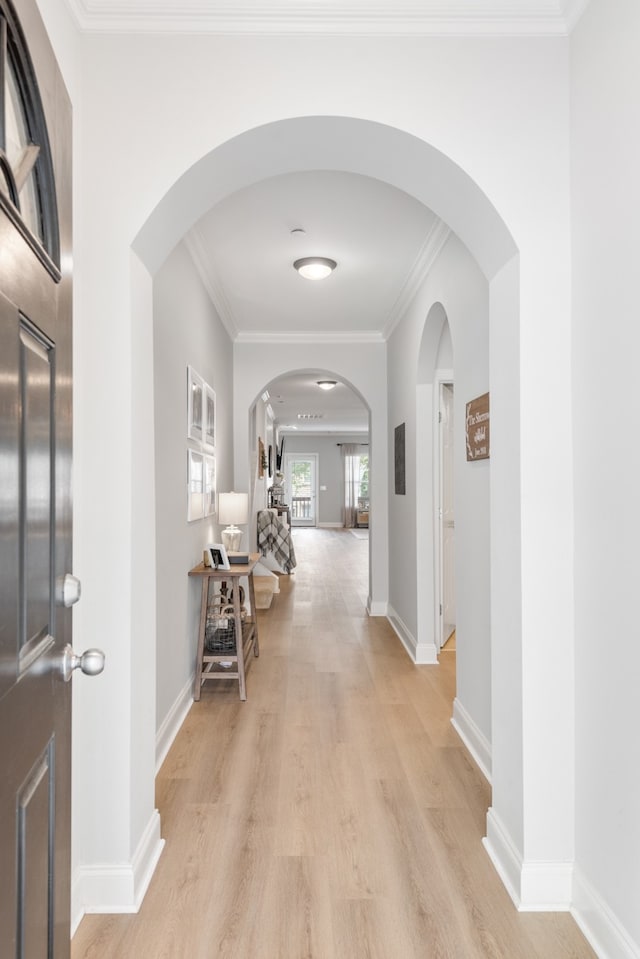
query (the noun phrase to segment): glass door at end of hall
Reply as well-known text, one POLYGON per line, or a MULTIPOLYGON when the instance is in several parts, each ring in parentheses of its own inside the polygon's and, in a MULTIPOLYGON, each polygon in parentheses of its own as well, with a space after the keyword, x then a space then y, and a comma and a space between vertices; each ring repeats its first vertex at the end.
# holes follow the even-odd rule
POLYGON ((291 508, 291 526, 298 526, 315 527, 317 523, 317 513, 316 509, 317 497, 316 481, 317 475, 317 456, 313 454, 290 454, 285 457, 286 461, 285 480, 286 484, 287 498, 291 508))

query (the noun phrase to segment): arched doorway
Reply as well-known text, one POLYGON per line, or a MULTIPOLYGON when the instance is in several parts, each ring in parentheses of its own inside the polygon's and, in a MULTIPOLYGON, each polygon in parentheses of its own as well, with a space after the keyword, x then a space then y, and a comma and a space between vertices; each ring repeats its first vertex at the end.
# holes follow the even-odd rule
MULTIPOLYGON (((274 462, 282 473, 286 500, 289 506, 288 522, 293 526, 333 527, 344 528, 344 465, 341 449, 345 443, 362 445, 371 467, 368 473, 367 498, 375 502, 378 482, 373 458, 370 454, 371 410, 366 398, 332 367, 317 367, 286 371, 259 386, 259 391, 249 404, 247 462, 248 488, 251 505, 250 537, 254 542, 257 511, 270 505, 269 490, 273 482, 272 470, 259 470, 255 454, 258 443, 262 441, 267 453, 267 463, 274 462), (304 512, 294 500, 287 464, 291 457, 311 462, 315 471, 311 522, 305 522, 304 512), (334 383, 336 388, 328 392, 318 388, 318 383, 334 383), (296 522, 300 515, 303 522, 296 522)), ((367 607, 371 607, 372 599, 370 571, 367 607)), ((369 542, 369 571, 372 564, 370 537, 369 542)), ((375 527, 371 514, 370 528, 375 527)))
MULTIPOLYGON (((153 210, 133 242, 132 297, 136 319, 132 363, 137 379, 133 402, 134 426, 148 416, 148 398, 137 388, 149 375, 148 341, 150 280, 167 254, 207 204, 211 205, 229 192, 258 177, 272 175, 285 169, 310 169, 317 166, 349 170, 385 179, 429 205, 465 242, 491 284, 491 311, 502 321, 496 325, 494 345, 513 374, 499 381, 493 394, 493 408, 500 412, 518 400, 519 364, 511 333, 519 312, 519 268, 514 241, 497 212, 480 188, 443 153, 405 132, 373 122, 332 117, 314 117, 280 121, 255 128, 214 149, 180 178, 153 210), (393 161, 400 155, 404 161, 399 165, 393 161)), ((256 396, 262 383, 287 370, 306 366, 309 344, 291 343, 260 349, 259 364, 251 344, 237 343, 234 352, 234 388, 235 475, 241 476, 245 468, 247 396, 256 396)), ((335 362, 335 350, 314 342, 314 360, 350 378, 363 395, 371 397, 373 447, 388 463, 390 424, 384 385, 388 377, 384 344, 368 344, 364 361, 361 347, 354 348, 361 371, 354 376, 355 360, 335 362)), ((513 639, 513 623, 519 624, 520 594, 520 541, 513 524, 504 525, 500 553, 492 557, 492 600, 502 615, 497 617, 500 640, 509 639, 512 649, 520 646, 519 638, 513 639)), ((385 615, 388 605, 388 475, 382 477, 380 503, 374 507, 381 524, 379 542, 371 544, 382 556, 380 577, 372 576, 372 612, 385 615)), ((154 658, 149 646, 153 625, 153 589, 148 582, 136 593, 134 615, 139 621, 151 609, 146 627, 148 636, 119 667, 130 680, 130 670, 142 676, 154 658)), ((148 448, 136 449, 134 468, 134 528, 130 531, 133 555, 142 549, 149 515, 142 488, 136 487, 137 477, 153 475, 153 458, 148 448)), ((504 462, 496 464, 500 502, 491 522, 500 525, 503 516, 520 514, 520 481, 504 462)), ((512 680, 520 674, 512 658, 492 690, 494 705, 506 696, 518 712, 522 691, 512 680)), ((130 716, 139 748, 149 751, 155 738, 152 719, 137 707, 130 716)), ((505 771, 513 757, 521 763, 523 750, 515 735, 500 740, 501 762, 505 771)), ((508 802, 508 817, 521 824, 522 803, 508 802)), ((517 447, 520 433, 509 418, 510 440, 517 447)), ((134 818, 138 823, 148 818, 139 808, 134 818)), ((138 790, 132 790, 132 803, 138 803, 138 790)), ((148 801, 151 791, 146 787, 143 797, 148 801)), ((501 782, 496 793, 500 802, 501 782)))

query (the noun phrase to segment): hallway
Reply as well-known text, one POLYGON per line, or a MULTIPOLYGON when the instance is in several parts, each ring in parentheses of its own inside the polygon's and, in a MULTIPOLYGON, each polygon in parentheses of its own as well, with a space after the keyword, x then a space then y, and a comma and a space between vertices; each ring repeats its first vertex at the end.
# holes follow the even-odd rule
POLYGON ((201 701, 194 705, 157 778, 157 799, 166 846, 139 915, 86 916, 73 940, 72 959, 386 959, 587 959, 594 955, 568 914, 517 913, 481 844, 491 792, 450 724, 455 685, 455 650, 441 652, 441 666, 414 666, 385 619, 366 616, 368 542, 342 530, 295 530, 296 574, 283 578, 270 610, 260 612, 260 655, 247 674, 248 702, 240 704, 235 683, 205 684, 201 701))

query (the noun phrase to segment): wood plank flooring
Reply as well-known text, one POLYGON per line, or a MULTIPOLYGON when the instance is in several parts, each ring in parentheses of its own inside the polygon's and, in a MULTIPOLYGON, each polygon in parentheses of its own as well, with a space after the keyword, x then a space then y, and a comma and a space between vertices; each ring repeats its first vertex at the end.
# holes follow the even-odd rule
POLYGON ((366 616, 368 543, 340 530, 296 530, 295 545, 299 565, 292 577, 283 577, 270 609, 259 614, 261 657, 252 663, 247 679, 248 701, 239 703, 236 683, 205 685, 157 777, 157 800, 166 846, 142 908, 137 916, 86 916, 72 943, 72 959, 381 959, 595 959, 570 915, 517 913, 481 844, 491 791, 450 724, 455 685, 455 650, 442 653, 440 666, 414 666, 386 621, 366 616))

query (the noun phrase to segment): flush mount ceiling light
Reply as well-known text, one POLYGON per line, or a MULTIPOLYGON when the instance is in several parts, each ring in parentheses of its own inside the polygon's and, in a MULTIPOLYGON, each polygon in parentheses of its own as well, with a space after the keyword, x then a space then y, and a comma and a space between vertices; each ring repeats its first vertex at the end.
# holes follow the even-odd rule
POLYGON ((304 278, 316 280, 328 277, 337 266, 336 260, 324 257, 305 257, 294 261, 293 266, 304 278))
POLYGON ((327 391, 333 389, 337 385, 337 381, 331 380, 322 380, 317 382, 318 387, 322 389, 327 391))

